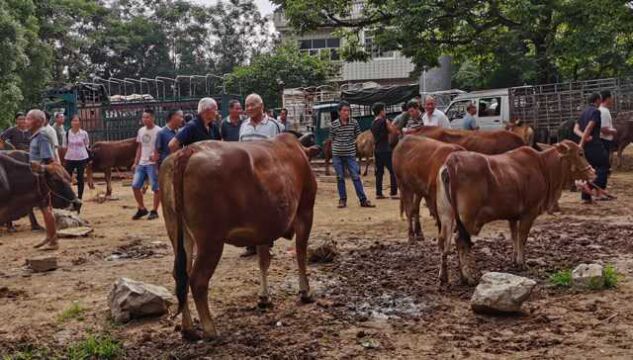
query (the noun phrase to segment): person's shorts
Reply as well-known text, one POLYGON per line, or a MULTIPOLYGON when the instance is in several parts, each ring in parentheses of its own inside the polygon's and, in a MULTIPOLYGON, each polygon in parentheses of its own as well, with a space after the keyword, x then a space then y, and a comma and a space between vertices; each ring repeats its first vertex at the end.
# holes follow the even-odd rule
POLYGON ((133 179, 132 186, 133 189, 141 189, 145 183, 146 179, 149 179, 152 189, 155 192, 159 190, 157 165, 153 164, 151 165, 139 165, 136 167, 133 179))

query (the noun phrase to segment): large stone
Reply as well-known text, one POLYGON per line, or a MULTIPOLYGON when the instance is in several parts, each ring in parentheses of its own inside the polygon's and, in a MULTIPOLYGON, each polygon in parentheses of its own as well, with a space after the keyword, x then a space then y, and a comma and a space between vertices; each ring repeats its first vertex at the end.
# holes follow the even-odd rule
POLYGON ((57 258, 53 256, 41 256, 39 257, 31 258, 26 260, 26 264, 32 271, 37 272, 45 272, 54 270, 58 268, 57 258))
POLYGON ((480 313, 512 313, 520 311, 522 303, 528 298, 537 282, 530 279, 506 273, 492 272, 483 274, 478 285, 475 290, 471 299, 471 307, 473 311, 480 313))
POLYGON ((168 310, 169 305, 172 303, 172 296, 166 288, 137 281, 126 278, 119 278, 115 283, 113 288, 108 297, 108 302, 111 312, 112 318, 117 322, 123 323, 128 321, 133 318, 137 318, 151 316, 157 316, 165 314, 168 310))
POLYGON ((603 266, 596 264, 580 264, 573 270, 572 275, 572 286, 579 288, 584 288, 599 289, 604 287, 604 283, 603 266))
POLYGON ((332 262, 337 255, 338 255, 338 251, 336 242, 330 239, 326 239, 308 248, 307 255, 310 263, 327 263, 332 262))
POLYGON ((55 218, 56 224, 58 229, 63 229, 77 227, 89 227, 89 223, 80 218, 76 213, 66 210, 58 209, 54 209, 53 212, 55 218))

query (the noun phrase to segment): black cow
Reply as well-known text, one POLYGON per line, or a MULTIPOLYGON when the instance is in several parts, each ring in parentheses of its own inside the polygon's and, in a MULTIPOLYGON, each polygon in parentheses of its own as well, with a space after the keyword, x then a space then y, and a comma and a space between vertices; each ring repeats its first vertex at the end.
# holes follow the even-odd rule
POLYGON ((41 207, 47 205, 49 196, 53 208, 68 208, 72 206, 73 210, 79 212, 81 204, 71 187, 70 177, 60 164, 53 164, 47 167, 43 174, 33 174, 28 159, 28 153, 21 151, 1 151, 0 156, 0 224, 7 224, 10 231, 14 229, 11 222, 29 214, 32 229, 41 229, 35 218, 33 211, 33 207, 41 207))

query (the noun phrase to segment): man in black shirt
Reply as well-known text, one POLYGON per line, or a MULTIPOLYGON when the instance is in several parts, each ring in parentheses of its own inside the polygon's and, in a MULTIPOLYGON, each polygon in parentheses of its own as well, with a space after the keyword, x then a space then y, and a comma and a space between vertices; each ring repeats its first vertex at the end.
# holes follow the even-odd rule
POLYGON ((217 102, 212 98, 202 98, 198 104, 198 115, 184 126, 168 144, 169 148, 172 153, 183 147, 199 141, 212 140, 220 140, 221 138, 218 125, 214 122, 218 111, 217 102))
MULTIPOLYGON (((609 168, 609 163, 608 154, 603 144, 600 139, 601 127, 601 115, 598 106, 602 100, 598 93, 593 93, 589 98, 589 104, 582 113, 578 122, 578 127, 582 132, 582 136, 579 144, 584 150, 587 160, 596 171, 596 177, 593 184, 602 189, 605 189, 607 185, 607 179, 609 168)), ((583 192, 581 196, 584 203, 591 203, 592 199, 590 194, 583 192)))
POLYGON ((397 198, 397 184, 395 174, 392 167, 392 151, 389 139, 389 134, 398 134, 399 130, 386 117, 385 103, 379 102, 372 106, 372 111, 376 117, 372 124, 371 131, 374 137, 375 143, 376 187, 376 198, 381 200, 385 198, 382 192, 382 188, 384 169, 386 166, 390 176, 390 184, 391 186, 390 195, 393 199, 397 198))

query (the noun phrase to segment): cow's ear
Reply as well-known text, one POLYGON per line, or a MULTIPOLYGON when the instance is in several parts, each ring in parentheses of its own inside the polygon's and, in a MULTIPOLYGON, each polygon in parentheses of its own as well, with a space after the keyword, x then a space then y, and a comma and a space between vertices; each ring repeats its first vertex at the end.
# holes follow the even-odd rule
POLYGON ((570 149, 568 145, 561 142, 554 145, 560 154, 565 155, 569 153, 570 149))
POLYGON ((542 150, 543 151, 547 150, 553 147, 553 145, 551 145, 543 143, 538 142, 536 143, 538 147, 538 148, 542 150))

